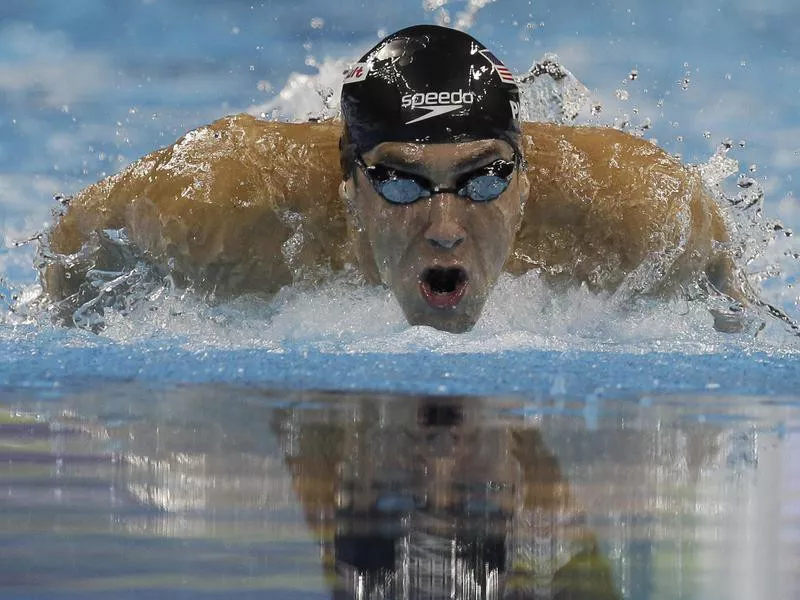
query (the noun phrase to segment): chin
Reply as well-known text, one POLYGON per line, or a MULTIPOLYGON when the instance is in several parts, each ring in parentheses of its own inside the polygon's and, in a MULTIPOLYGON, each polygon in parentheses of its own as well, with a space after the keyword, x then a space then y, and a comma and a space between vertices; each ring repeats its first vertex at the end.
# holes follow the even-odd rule
POLYGON ((465 298, 460 306, 453 308, 433 308, 422 302, 416 301, 409 307, 401 305, 407 320, 411 326, 428 326, 440 330, 452 333, 463 333, 471 330, 479 319, 483 303, 478 306, 474 306, 473 298, 465 298))
POLYGON ((416 315, 413 317, 409 317, 407 322, 411 325, 429 326, 439 330, 451 333, 464 333, 470 331, 474 326, 477 320, 473 318, 462 315, 455 315, 449 316, 441 315, 416 315))

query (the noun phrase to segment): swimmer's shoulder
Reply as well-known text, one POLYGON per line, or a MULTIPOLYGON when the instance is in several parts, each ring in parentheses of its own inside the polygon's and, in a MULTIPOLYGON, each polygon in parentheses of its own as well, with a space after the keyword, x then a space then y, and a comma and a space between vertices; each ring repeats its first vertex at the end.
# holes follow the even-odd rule
POLYGON ((303 152, 303 147, 324 152, 338 152, 338 141, 342 126, 340 121, 336 120, 311 121, 299 123, 293 123, 263 120, 246 113, 240 113, 223 117, 204 127, 199 128, 188 133, 175 144, 179 146, 187 142, 203 153, 216 150, 251 149, 255 152, 267 152, 271 156, 274 151, 303 152))
POLYGON ((580 126, 533 122, 525 122, 522 126, 526 156, 535 166, 548 169, 578 167, 591 168, 600 180, 604 170, 625 166, 655 167, 677 171, 683 169, 682 163, 650 140, 608 126, 580 126))
MULTIPOLYGON (((156 264, 168 265, 175 280, 200 290, 212 290, 219 296, 250 292, 270 294, 294 280, 294 271, 316 273, 324 265, 337 270, 348 259, 345 212, 336 192, 341 178, 338 155, 338 127, 332 123, 287 124, 263 121, 248 115, 233 115, 189 131, 174 143, 140 158, 121 172, 84 189, 71 199, 68 208, 48 232, 50 247, 56 254, 74 254, 105 230, 124 229, 129 242, 156 264), (286 243, 292 238, 303 242, 287 263, 286 243)), ((49 294, 60 299, 76 286, 64 286, 60 272, 49 268, 42 276, 49 294)), ((81 280, 80 276, 70 278, 70 282, 81 280)))
POLYGON ((697 171, 686 166, 652 142, 609 127, 568 126, 540 123, 525 123, 523 127, 530 191, 512 259, 506 267, 513 272, 521 272, 533 265, 556 274, 566 274, 569 280, 587 282, 592 288, 614 291, 626 277, 651 257, 670 257, 670 263, 663 265, 665 292, 692 277, 714 259, 714 240, 726 240, 727 233, 715 201, 705 188, 697 171))
POLYGON ((329 169, 331 165, 338 166, 338 141, 341 125, 335 121, 292 123, 262 120, 248 114, 242 113, 221 118, 208 125, 190 131, 168 148, 144 158, 155 158, 154 171, 165 171, 168 176, 180 178, 185 175, 204 180, 203 173, 209 173, 223 185, 230 178, 225 175, 231 171, 250 174, 250 170, 256 171, 268 177, 279 176, 289 179, 306 169, 313 171, 329 169))
POLYGON ((681 208, 689 198, 702 188, 699 174, 651 141, 610 127, 588 126, 570 126, 542 123, 523 123, 524 144, 532 195, 551 196, 560 205, 567 202, 583 206, 592 197, 594 209, 614 208, 623 211, 645 204, 652 217, 657 220, 681 208))
POLYGON ((314 203, 315 213, 333 205, 340 176, 338 150, 341 123, 337 121, 286 123, 262 120, 247 114, 237 114, 224 117, 189 131, 172 144, 143 156, 121 171, 83 189, 70 200, 69 207, 50 232, 50 243, 55 252, 75 253, 92 230, 121 228, 130 225, 131 211, 141 210, 143 205, 153 206, 162 217, 185 215, 194 207, 212 205, 218 208, 262 207, 266 209, 301 210, 314 203))

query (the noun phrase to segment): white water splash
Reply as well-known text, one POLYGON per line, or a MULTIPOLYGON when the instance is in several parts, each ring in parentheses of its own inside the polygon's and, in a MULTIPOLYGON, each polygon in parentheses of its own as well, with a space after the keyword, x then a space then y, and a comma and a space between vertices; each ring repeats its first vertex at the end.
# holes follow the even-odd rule
POLYGON ((467 0, 465 9, 456 12, 454 19, 446 7, 449 3, 449 0, 423 0, 422 6, 427 12, 434 13, 436 20, 439 25, 452 27, 462 30, 466 30, 474 26, 478 11, 491 4, 496 0, 467 0))
POLYGON ((557 55, 548 52, 539 62, 534 62, 528 72, 517 77, 521 98, 521 120, 532 122, 549 122, 563 124, 571 124, 580 115, 589 116, 590 92, 570 71, 560 64, 557 55))
POLYGON ((753 339, 752 332, 734 335, 715 332, 707 307, 703 302, 653 301, 622 308, 611 296, 594 294, 583 288, 556 294, 533 272, 518 278, 503 274, 489 299, 483 313, 474 330, 463 334, 452 334, 421 326, 409 326, 392 294, 382 286, 363 286, 358 276, 351 273, 333 277, 320 287, 292 286, 283 289, 272 301, 247 296, 228 302, 212 304, 190 293, 164 287, 127 305, 125 312, 106 308, 101 337, 123 344, 137 344, 157 340, 192 351, 208 349, 260 349, 278 353, 301 347, 325 352, 401 354, 427 350, 443 353, 489 353, 514 350, 626 352, 636 354, 659 352, 682 352, 686 354, 710 354, 732 349, 791 350, 795 346, 775 322, 753 339))
POLYGON ((335 118, 339 116, 339 105, 343 76, 351 62, 346 59, 335 59, 326 57, 320 64, 315 61, 310 65, 318 71, 314 74, 292 73, 287 82, 275 98, 263 103, 250 106, 246 112, 254 116, 267 119, 297 122, 335 118))
POLYGON ((800 306, 800 295, 793 291, 800 255, 791 230, 787 228, 777 219, 768 217, 764 214, 765 192, 758 180, 752 177, 752 168, 746 173, 740 172, 739 162, 729 154, 734 146, 731 141, 726 140, 721 143, 707 162, 696 167, 721 208, 731 239, 726 245, 736 261, 738 267, 746 273, 748 280, 762 299, 785 313, 787 317, 794 320, 800 306))

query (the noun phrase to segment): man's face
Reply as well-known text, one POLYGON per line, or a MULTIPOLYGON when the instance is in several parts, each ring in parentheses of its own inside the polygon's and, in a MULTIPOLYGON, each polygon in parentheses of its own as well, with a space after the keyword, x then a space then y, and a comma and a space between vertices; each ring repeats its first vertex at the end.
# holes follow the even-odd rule
MULTIPOLYGON (((452 332, 468 331, 474 325, 511 249, 522 215, 522 198, 527 198, 528 180, 516 167, 509 178, 508 187, 495 199, 479 203, 450 191, 435 193, 409 204, 393 204, 379 194, 368 178, 363 166, 355 166, 354 181, 346 181, 346 195, 367 240, 381 280, 391 288, 411 325, 426 325, 452 332)), ((384 167, 400 175, 410 174, 430 188, 458 189, 473 174, 487 173, 486 168, 499 160, 515 161, 511 145, 499 140, 481 140, 466 143, 430 144, 388 142, 378 145, 362 157, 364 165, 384 167)))

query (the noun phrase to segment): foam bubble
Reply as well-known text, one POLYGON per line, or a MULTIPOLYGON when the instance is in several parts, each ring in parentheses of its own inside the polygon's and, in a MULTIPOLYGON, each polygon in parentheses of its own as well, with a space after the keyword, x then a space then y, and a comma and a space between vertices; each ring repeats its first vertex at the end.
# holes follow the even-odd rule
POLYGON ((713 330, 713 320, 704 302, 670 301, 644 301, 623 307, 611 296, 594 294, 583 288, 557 294, 533 273, 518 277, 503 274, 488 301, 483 314, 473 330, 463 334, 452 334, 421 326, 409 326, 392 294, 384 287, 362 285, 351 277, 338 277, 318 287, 294 286, 285 288, 271 301, 246 296, 226 303, 209 304, 193 295, 165 288, 124 315, 107 309, 101 336, 120 343, 133 344, 159 339, 191 351, 206 348, 249 348, 280 352, 303 348, 340 353, 411 353, 423 350, 441 353, 498 353, 511 350, 622 352, 638 354, 653 352, 680 352, 690 354, 704 354, 735 350, 797 350, 797 346, 776 322, 753 338, 756 325, 746 334, 725 334, 713 330))

